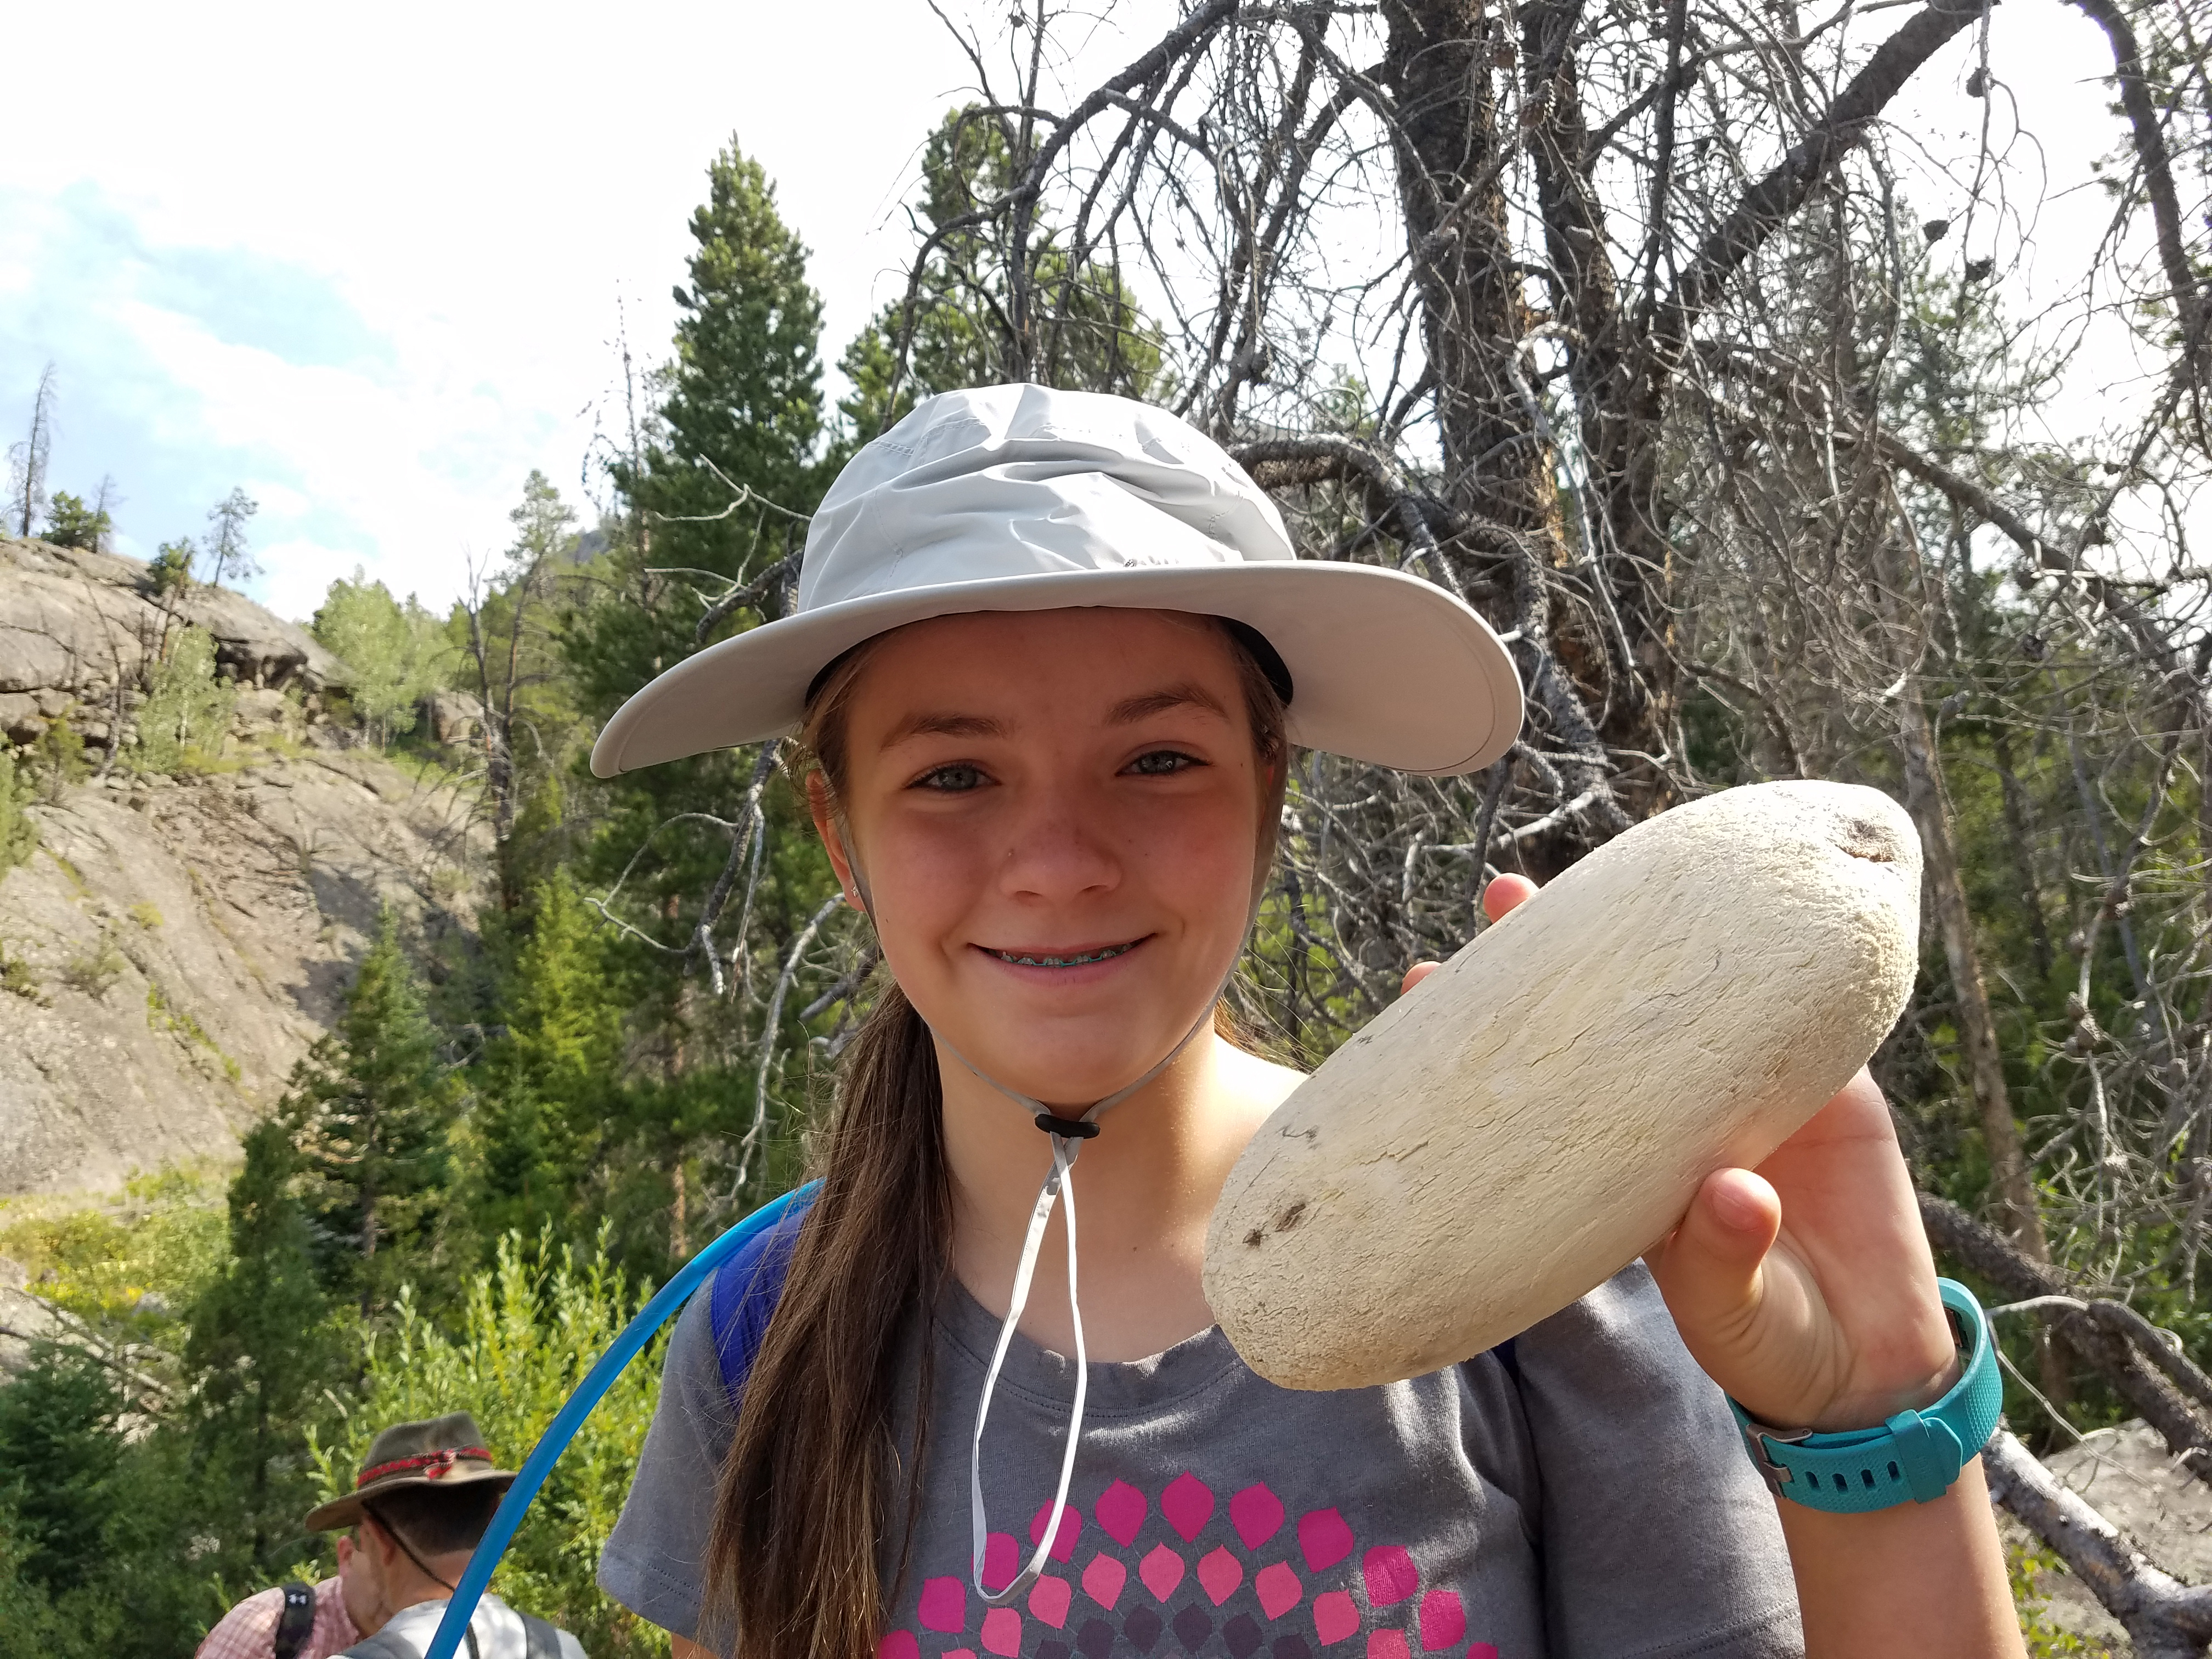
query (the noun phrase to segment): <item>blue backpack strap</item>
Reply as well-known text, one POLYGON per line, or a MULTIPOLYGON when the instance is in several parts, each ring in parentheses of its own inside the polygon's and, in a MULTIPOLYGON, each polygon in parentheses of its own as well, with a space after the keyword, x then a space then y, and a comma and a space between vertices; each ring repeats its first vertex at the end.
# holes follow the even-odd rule
POLYGON ((819 1191, 810 1186, 776 1223, 750 1239, 717 1269, 709 1282, 710 1317, 722 1382, 733 1410, 741 1403, 745 1383, 780 1298, 805 1216, 819 1191))

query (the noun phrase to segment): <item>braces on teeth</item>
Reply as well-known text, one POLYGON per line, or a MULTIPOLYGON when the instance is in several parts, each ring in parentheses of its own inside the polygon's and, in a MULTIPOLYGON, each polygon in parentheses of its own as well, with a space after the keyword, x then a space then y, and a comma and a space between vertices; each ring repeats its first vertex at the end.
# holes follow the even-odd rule
POLYGON ((1132 942, 1092 952, 1065 957, 1019 954, 1000 951, 991 952, 1004 961, 1018 965, 1058 967, 1083 965, 1115 957, 1133 950, 1139 941, 1132 942))

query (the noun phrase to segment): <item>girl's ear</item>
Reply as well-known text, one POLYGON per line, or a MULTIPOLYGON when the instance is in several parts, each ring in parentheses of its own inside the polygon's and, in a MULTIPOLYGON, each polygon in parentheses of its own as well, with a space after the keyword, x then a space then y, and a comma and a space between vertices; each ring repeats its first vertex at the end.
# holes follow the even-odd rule
POLYGON ((825 777, 817 770, 808 773, 805 784, 810 814, 837 877, 848 903, 855 909, 866 910, 852 867, 849 850, 846 848, 842 820, 832 806, 825 777))

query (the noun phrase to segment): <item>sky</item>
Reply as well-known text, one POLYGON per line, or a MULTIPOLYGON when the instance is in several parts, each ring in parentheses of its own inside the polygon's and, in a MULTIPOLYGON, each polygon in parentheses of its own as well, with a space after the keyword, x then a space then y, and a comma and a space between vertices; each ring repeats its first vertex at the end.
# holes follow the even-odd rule
MULTIPOLYGON (((113 477, 118 550, 146 558, 161 542, 203 532, 208 508, 238 485, 260 502, 253 543, 266 571, 248 590, 283 615, 304 618, 354 567, 440 607, 461 591, 468 560, 497 554, 526 473, 540 468, 574 501, 596 416, 613 413, 619 329, 645 362, 664 356, 707 161, 733 134, 776 182, 782 212, 814 252, 810 271, 825 301, 825 362, 895 291, 910 239, 900 206, 927 129, 973 84, 973 71, 927 0, 847 0, 836 8, 641 0, 621 9, 402 0, 368 11, 221 0, 208 9, 82 0, 13 18, 10 58, 47 67, 10 87, 10 129, 40 140, 0 147, 0 442, 21 436, 41 368, 52 362, 59 390, 50 483, 86 496, 113 477)), ((2041 225, 2063 280, 2095 210, 2079 191, 2088 157, 2110 143, 2095 37, 2051 0, 2017 0, 1996 12, 1995 60, 2023 106, 2045 111, 2043 149, 2015 160, 2063 203, 2041 225)), ((1079 27, 1073 79, 1089 84, 1126 62, 1173 16, 1173 0, 1133 0, 1079 27)), ((1938 125, 1960 126, 1963 44, 1912 97, 1945 100, 1938 125)), ((1003 27, 1004 5, 951 5, 990 36, 1003 27)))

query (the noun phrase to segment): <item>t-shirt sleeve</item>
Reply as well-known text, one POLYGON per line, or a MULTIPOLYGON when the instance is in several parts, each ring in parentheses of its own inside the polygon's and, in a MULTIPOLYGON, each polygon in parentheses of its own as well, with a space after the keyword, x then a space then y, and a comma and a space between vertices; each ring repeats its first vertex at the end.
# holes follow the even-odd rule
POLYGON ((604 1591, 645 1620, 678 1636, 696 1640, 703 1591, 704 1562, 719 1471, 734 1431, 734 1414, 722 1384, 712 1328, 711 1280, 693 1295, 678 1320, 665 1359, 659 1397, 624 1507, 600 1559, 596 1581, 604 1591))
POLYGON ((1748 1462, 1723 1394, 1687 1354, 1650 1273, 1639 1262, 1516 1340, 1513 1352, 1539 1480, 1539 1527, 1547 1621, 1553 1659, 1797 1659, 1803 1647, 1789 1557, 1771 1498, 1748 1462))

